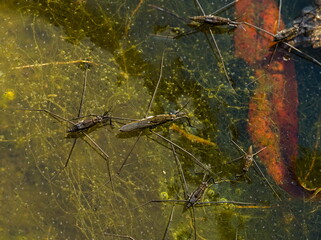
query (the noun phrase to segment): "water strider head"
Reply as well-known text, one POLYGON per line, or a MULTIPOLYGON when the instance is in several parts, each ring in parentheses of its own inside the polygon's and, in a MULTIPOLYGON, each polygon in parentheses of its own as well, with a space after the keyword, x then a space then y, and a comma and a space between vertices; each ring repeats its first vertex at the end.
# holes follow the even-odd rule
POLYGON ((253 157, 254 157, 253 153, 253 149, 252 145, 251 145, 248 150, 247 154, 244 155, 245 162, 243 167, 243 171, 244 173, 248 172, 249 169, 252 165, 254 160, 253 157))
POLYGON ((192 127, 193 127, 190 122, 190 120, 188 116, 187 116, 185 112, 181 112, 181 110, 178 111, 177 110, 174 114, 170 114, 172 117, 173 122, 175 120, 176 120, 184 118, 187 120, 189 126, 192 127))

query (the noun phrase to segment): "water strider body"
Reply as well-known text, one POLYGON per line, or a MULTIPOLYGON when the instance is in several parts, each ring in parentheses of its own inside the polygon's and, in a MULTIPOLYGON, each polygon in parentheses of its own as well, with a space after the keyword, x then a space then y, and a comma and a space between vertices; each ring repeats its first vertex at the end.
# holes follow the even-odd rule
POLYGON ((266 147, 263 148, 257 152, 253 154, 253 149, 252 144, 249 148, 247 153, 242 156, 242 157, 245 161, 242 169, 243 172, 242 173, 237 175, 237 177, 243 176, 245 174, 249 171, 249 169, 253 164, 254 160, 254 156, 258 154, 260 152, 266 148, 266 147))
POLYGON ((162 114, 154 116, 150 116, 142 119, 122 126, 119 130, 123 132, 128 132, 132 131, 141 130, 148 128, 153 128, 159 125, 161 125, 167 122, 175 121, 180 119, 185 118, 189 121, 188 118, 185 113, 181 112, 177 112, 179 113, 171 114, 162 114))
POLYGON ((203 16, 197 16, 189 17, 189 19, 195 22, 202 24, 206 24, 210 26, 229 26, 236 27, 241 23, 234 20, 230 20, 232 19, 228 18, 212 15, 205 15, 203 16))
MULTIPOLYGON (((203 196, 206 190, 209 186, 209 181, 213 179, 214 178, 211 178, 207 181, 202 181, 201 183, 195 191, 191 193, 191 194, 187 200, 186 205, 186 209, 187 209, 194 206, 196 203, 200 201, 200 200, 203 196)), ((214 180, 213 181, 214 183, 214 180)))
POLYGON ((231 139, 232 143, 236 146, 239 151, 243 153, 242 156, 239 157, 228 162, 229 163, 231 163, 241 159, 244 159, 245 161, 242 169, 242 173, 236 175, 236 178, 239 178, 243 176, 248 172, 250 167, 254 164, 256 167, 257 172, 261 175, 271 189, 280 201, 281 199, 279 195, 274 189, 273 187, 265 176, 264 174, 255 160, 254 157, 268 147, 264 147, 257 151, 258 152, 253 153, 253 149, 252 145, 249 147, 248 152, 246 152, 235 142, 231 139))
POLYGON ((108 112, 107 112, 102 115, 91 115, 94 117, 87 119, 85 119, 73 124, 67 131, 69 133, 75 133, 77 132, 89 130, 91 128, 98 125, 99 124, 104 124, 108 122, 112 125, 112 119, 108 112))
POLYGON ((237 143, 232 140, 231 140, 232 142, 237 148, 241 153, 242 151, 242 156, 239 157, 228 162, 228 163, 232 163, 239 160, 244 159, 245 161, 242 169, 242 173, 241 174, 237 174, 236 177, 240 177, 244 175, 248 172, 250 167, 255 163, 254 157, 259 153, 265 149, 267 148, 265 147, 264 147, 258 151, 254 153, 253 154, 253 149, 252 145, 251 145, 246 153, 237 143))

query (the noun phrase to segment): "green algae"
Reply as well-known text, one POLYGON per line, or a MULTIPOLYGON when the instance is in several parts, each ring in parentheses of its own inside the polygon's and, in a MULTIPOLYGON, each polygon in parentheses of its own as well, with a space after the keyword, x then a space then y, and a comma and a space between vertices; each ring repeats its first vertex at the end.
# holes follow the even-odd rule
MULTIPOLYGON (((72 139, 66 138, 66 124, 57 121, 45 113, 22 111, 17 109, 47 109, 70 120, 77 115, 85 72, 80 63, 83 59, 92 63, 87 76, 87 88, 82 114, 101 114, 110 109, 113 115, 121 117, 139 118, 143 117, 157 81, 160 69, 161 54, 166 48, 162 81, 150 114, 174 111, 189 103, 184 111, 191 117, 194 129, 181 122, 179 126, 190 133, 216 143, 219 148, 190 142, 166 127, 159 127, 157 130, 194 154, 217 173, 223 170, 222 177, 231 178, 242 169, 239 164, 225 165, 230 159, 239 156, 229 140, 231 134, 246 146, 251 144, 245 131, 248 102, 255 84, 252 71, 242 60, 234 58, 232 34, 223 34, 216 36, 238 95, 236 96, 227 83, 218 59, 213 54, 204 35, 200 33, 174 40, 164 39, 151 35, 155 30, 167 25, 189 29, 184 24, 166 15, 148 7, 146 3, 106 1, 44 1, 13 1, 1 4, 1 52, 0 79, 2 88, 0 104, 3 115, 1 119, 1 156, 3 164, 1 170, 1 223, 0 236, 4 239, 110 239, 104 232, 129 235, 139 239, 160 239, 164 232, 170 211, 170 204, 156 204, 140 205, 150 200, 161 198, 160 193, 165 192, 169 199, 184 199, 172 153, 165 143, 148 134, 140 140, 120 176, 115 174, 136 138, 119 135, 117 122, 114 127, 107 126, 89 134, 108 153, 115 185, 115 196, 111 189, 105 160, 87 144, 79 139, 66 170, 60 173, 70 150, 72 139)), ((201 239, 234 239, 237 233, 238 239, 275 239, 282 238, 289 239, 294 236, 310 238, 317 235, 318 209, 312 204, 292 201, 290 207, 283 205, 270 209, 235 209, 231 206, 216 206, 196 207, 197 236, 201 239), (284 229, 277 227, 287 219, 284 229), (304 223, 297 227, 302 218, 304 223)), ((225 198, 229 200, 260 202, 264 205, 279 203, 260 178, 251 171, 252 184, 228 182, 212 186, 206 197, 213 201, 225 198)), ((177 206, 169 233, 170 239, 188 239, 192 234, 192 219, 189 212, 183 212, 183 206, 177 206)), ((202 171, 183 153, 180 157, 191 190, 198 186, 203 176, 202 171)), ((168 1, 155 3, 174 10, 182 16, 199 15, 193 2, 176 4, 168 1)), ((215 10, 209 2, 204 8, 215 10)))

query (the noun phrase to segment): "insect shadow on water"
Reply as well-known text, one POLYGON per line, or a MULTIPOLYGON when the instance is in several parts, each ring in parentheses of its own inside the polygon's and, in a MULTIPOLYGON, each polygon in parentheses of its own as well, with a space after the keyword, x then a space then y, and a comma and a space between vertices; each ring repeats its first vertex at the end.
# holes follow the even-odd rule
POLYGON ((271 184, 265 176, 254 158, 257 155, 265 149, 267 148, 265 147, 261 148, 261 149, 254 153, 253 154, 253 149, 252 145, 249 147, 248 152, 245 152, 236 142, 231 139, 231 141, 243 155, 228 162, 228 164, 232 163, 239 160, 244 159, 245 161, 242 169, 242 173, 236 175, 236 179, 238 179, 244 176, 248 173, 249 169, 253 164, 254 162, 256 172, 260 175, 261 175, 272 191, 280 201, 282 200, 278 193, 276 192, 271 184))
MULTIPOLYGON (((301 28, 301 26, 303 30, 304 28, 301 24, 301 23, 296 26, 290 27, 276 32, 276 34, 274 34, 260 27, 259 27, 247 22, 242 22, 243 24, 253 28, 266 34, 273 37, 273 42, 274 48, 273 52, 269 61, 271 63, 276 52, 278 47, 280 47, 284 48, 289 51, 294 50, 293 54, 297 55, 300 57, 312 62, 313 63, 317 65, 321 66, 321 62, 317 60, 317 59, 302 51, 295 46, 290 43, 294 40, 294 39, 300 35, 302 35, 301 28)), ((279 13, 277 29, 278 30, 280 21, 281 11, 282 1, 280 1, 279 8, 279 13)), ((311 11, 304 14, 309 14, 312 10, 311 11)), ((303 19, 304 15, 302 18, 302 22, 304 20, 303 19)), ((316 9, 317 9, 321 7, 317 7, 316 9)), ((318 28, 317 26, 316 29, 318 28)))
POLYGON ((195 1, 198 7, 202 11, 202 16, 197 16, 189 17, 189 19, 184 19, 186 18, 181 17, 172 11, 161 7, 149 4, 149 6, 158 10, 166 13, 177 18, 182 21, 192 29, 192 30, 185 33, 181 33, 172 38, 177 38, 189 35, 198 32, 204 32, 212 50, 216 49, 216 51, 219 57, 220 62, 221 62, 225 77, 229 85, 235 93, 235 91, 232 84, 231 79, 227 71, 224 60, 219 47, 216 40, 214 36, 213 29, 224 26, 226 27, 230 27, 234 28, 238 27, 241 23, 236 21, 238 19, 233 19, 217 16, 215 15, 229 8, 234 4, 240 0, 236 0, 228 4, 216 11, 208 15, 206 15, 201 5, 198 0, 195 1), (209 32, 212 40, 214 44, 214 49, 209 38, 206 32, 209 32))
POLYGON ((139 140, 142 134, 145 129, 149 129, 150 132, 161 138, 169 143, 174 145, 177 148, 189 155, 197 165, 208 172, 212 175, 216 175, 209 168, 209 167, 204 164, 199 160, 192 154, 186 150, 160 134, 151 130, 151 129, 168 122, 174 121, 185 118, 190 126, 189 118, 182 111, 181 113, 182 109, 175 113, 155 115, 156 116, 147 116, 150 110, 158 89, 162 76, 164 60, 165 50, 163 52, 161 60, 159 77, 154 92, 150 101, 144 118, 137 121, 132 122, 122 126, 119 130, 122 132, 127 132, 127 133, 136 131, 140 131, 135 142, 126 157, 122 164, 117 173, 119 175, 124 166, 139 140))
MULTIPOLYGON (((215 182, 213 177, 210 177, 205 181, 207 175, 205 173, 201 183, 190 195, 188 189, 185 177, 179 160, 174 147, 172 144, 172 149, 180 177, 183 188, 184 196, 184 200, 179 199, 157 200, 152 200, 145 203, 137 207, 142 207, 148 204, 153 203, 157 203, 161 202, 168 203, 173 203, 171 212, 166 227, 165 232, 162 239, 166 239, 167 234, 171 223, 173 218, 174 210, 176 204, 184 204, 183 213, 189 210, 192 218, 193 225, 194 239, 198 238, 197 237, 196 224, 195 215, 195 211, 194 207, 201 206, 216 204, 231 204, 241 207, 239 208, 246 207, 252 207, 258 205, 254 203, 250 203, 235 201, 215 201, 201 202, 205 192, 210 186, 211 181, 216 184, 220 182, 215 182)), ((266 205, 261 207, 266 208, 266 205)), ((224 180, 220 181, 224 183, 224 180)))
MULTIPOLYGON (((58 115, 48 110, 44 109, 19 109, 17 110, 31 111, 44 112, 48 114, 59 121, 62 121, 70 124, 71 126, 67 131, 67 138, 74 138, 73 142, 66 161, 62 169, 58 173, 54 175, 51 179, 52 180, 56 177, 67 167, 78 138, 80 137, 92 147, 86 140, 81 137, 85 136, 95 147, 95 150, 103 157, 106 162, 107 168, 112 189, 114 193, 114 186, 112 178, 110 163, 108 158, 109 158, 108 154, 88 135, 89 131, 93 131, 95 127, 98 127, 98 125, 102 125, 111 124, 112 118, 108 112, 106 112, 102 115, 93 115, 81 116, 82 107, 84 102, 85 95, 87 82, 88 71, 90 67, 89 63, 85 63, 83 67, 85 70, 85 74, 84 78, 80 104, 76 118, 71 120, 75 120, 84 119, 77 122, 76 123, 72 121, 58 115), (92 118, 85 118, 90 117, 92 118)), ((116 117, 113 119, 122 119, 116 117)))

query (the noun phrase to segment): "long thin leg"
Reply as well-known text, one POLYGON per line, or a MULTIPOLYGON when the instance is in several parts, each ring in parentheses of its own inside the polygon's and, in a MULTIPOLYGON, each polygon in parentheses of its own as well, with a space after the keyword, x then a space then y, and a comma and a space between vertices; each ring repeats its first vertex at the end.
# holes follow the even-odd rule
POLYGON ((197 235, 196 224, 195 211, 194 206, 192 206, 191 211, 193 225, 194 239, 195 240, 197 239, 197 235))
MULTIPOLYGON (((86 85, 87 83, 88 69, 85 70, 85 75, 83 83, 83 86, 82 95, 78 111, 77 116, 78 119, 80 117, 83 104, 85 95, 86 85)), ((65 165, 66 168, 67 166, 69 161, 75 146, 76 142, 77 142, 77 138, 75 138, 73 144, 71 148, 67 159, 65 165)))
MULTIPOLYGON (((70 119, 73 120, 77 120, 82 119, 88 117, 97 117, 102 115, 92 114, 88 114, 90 115, 81 116, 74 118, 70 119)), ((114 120, 114 119, 119 120, 135 121, 140 120, 138 119, 127 118, 117 117, 109 117, 114 120)))
POLYGON ((206 15, 204 10, 198 0, 195 0, 196 4, 197 2, 198 7, 201 11, 203 16, 205 16, 206 15))
POLYGON ((217 15, 219 13, 224 11, 230 7, 234 4, 238 2, 240 0, 236 0, 226 5, 212 13, 208 14, 211 15, 217 15))
MULTIPOLYGON (((16 110, 33 111, 40 111, 48 113, 48 114, 57 119, 60 120, 70 123, 70 124, 75 125, 75 123, 67 119, 60 116, 45 109, 18 109, 16 110)), ((84 134, 90 138, 91 140, 94 144, 105 156, 109 157, 99 146, 94 140, 89 137, 86 133, 82 132, 84 134)), ((65 164, 65 168, 68 164, 69 160, 72 151, 70 151, 69 155, 65 164)), ((75 138, 71 149, 73 149, 76 142, 77 138, 75 138)))
POLYGON ((157 6, 156 5, 148 4, 148 6, 154 8, 158 10, 166 13, 178 19, 179 19, 185 23, 189 22, 188 21, 188 20, 181 17, 175 13, 168 9, 157 6))
POLYGON ((69 152, 69 154, 65 163, 64 168, 66 168, 68 164, 72 153, 74 148, 77 141, 77 137, 76 139, 75 137, 71 148, 69 152))
POLYGON ((56 114, 48 110, 44 109, 17 109, 15 110, 29 111, 33 111, 44 112, 50 115, 54 118, 60 121, 68 122, 69 123, 73 125, 75 125, 75 123, 71 121, 56 114))
POLYGON ((185 200, 174 200, 168 199, 170 200, 151 200, 142 204, 138 206, 133 208, 134 209, 136 209, 142 207, 151 203, 162 202, 172 202, 181 204, 185 204, 189 201, 185 200))
POLYGON ((82 108, 84 100, 86 88, 87 80, 88 73, 88 69, 85 70, 85 75, 83 85, 82 95, 79 108, 77 116, 78 118, 81 114, 82 108))
MULTIPOLYGON (((234 88, 233 87, 229 76, 226 69, 223 57, 219 48, 216 40, 212 31, 210 27, 208 28, 212 39, 215 47, 218 53, 220 60, 222 64, 222 66, 224 73, 229 85, 233 90, 235 92, 234 88)), ((202 7, 198 0, 195 0, 199 8, 204 16, 206 15, 205 12, 202 7)))
POLYGON ((193 161, 203 169, 210 173, 213 176, 219 177, 219 176, 211 171, 208 166, 207 166, 201 162, 196 157, 186 150, 173 142, 159 134, 151 130, 150 130, 151 132, 159 137, 173 145, 178 148, 182 151, 186 153, 187 154, 192 157, 193 161))
POLYGON ((260 153, 262 151, 268 147, 264 147, 262 148, 258 151, 253 154, 253 157, 260 153))
POLYGON ((175 202, 172 206, 172 208, 168 222, 166 227, 165 232, 162 239, 165 240, 169 229, 170 223, 172 222, 173 216, 175 206, 175 202))
POLYGON ((247 153, 235 142, 231 139, 231 141, 244 155, 244 156, 249 154, 247 153))
POLYGON ((209 27, 209 31, 212 39, 214 43, 215 49, 217 50, 222 66, 224 73, 229 85, 235 93, 235 90, 232 85, 231 80, 227 72, 223 57, 219 48, 217 42, 211 29, 209 27))
MULTIPOLYGON (((281 18, 282 1, 283 0, 280 0, 279 3, 279 11, 278 18, 277 27, 276 31, 278 32, 279 30, 281 18)), ((273 59, 277 49, 279 45, 279 43, 277 43, 274 48, 273 52, 269 61, 269 63, 270 65, 273 59)))
POLYGON ((188 191, 189 193, 185 177, 183 171, 182 167, 177 155, 173 144, 171 144, 172 149, 173 153, 176 163, 178 170, 178 171, 180 174, 181 180, 183 187, 185 199, 188 199, 188 191))
POLYGON ((255 160, 254 159, 254 163, 257 169, 257 171, 259 174, 260 175, 261 175, 266 182, 273 192, 281 202, 282 200, 278 193, 276 192, 271 184, 265 176, 264 174, 255 160))
POLYGON ((105 161, 106 159, 109 177, 109 179, 111 183, 112 189, 115 195, 115 191, 114 184, 112 178, 110 163, 108 158, 109 158, 108 154, 92 139, 89 135, 84 132, 83 134, 95 145, 95 147, 99 149, 99 151, 103 154, 105 161))
POLYGON ((161 62, 160 67, 160 71, 158 81, 155 88, 153 95, 149 103, 145 116, 145 119, 148 115, 154 100, 156 94, 162 77, 163 71, 163 63, 164 61, 165 49, 162 54, 161 62))
POLYGON ((129 157, 136 145, 140 138, 142 134, 142 131, 141 131, 138 136, 134 144, 129 152, 126 157, 121 166, 117 172, 118 176, 119 175, 122 169, 127 161, 129 157))
MULTIPOLYGON (((321 62, 320 62, 316 59, 309 55, 303 52, 297 48, 286 42, 282 42, 282 43, 290 48, 295 50, 297 52, 303 56, 300 57, 303 57, 312 62, 316 64, 317 65, 321 66, 321 62)), ((269 35, 275 37, 275 35, 264 29, 256 26, 250 23, 244 22, 241 23, 243 24, 252 27, 269 35)))
MULTIPOLYGON (((152 105, 158 89, 162 77, 163 71, 163 63, 164 61, 165 49, 162 54, 161 62, 160 67, 160 71, 158 81, 155 88, 154 92, 147 108, 146 115, 145 113, 145 118, 147 117, 152 105)), ((118 176, 119 175, 123 167, 127 161, 130 155, 135 147, 141 136, 142 132, 143 131, 141 131, 138 136, 135 142, 130 151, 123 162, 121 166, 117 172, 118 176)), ((150 5, 154 7, 156 6, 150 5)))
POLYGON ((105 232, 104 235, 109 236, 117 237, 120 238, 124 238, 132 240, 135 240, 133 237, 125 235, 115 234, 105 232))
MULTIPOLYGON (((113 192, 116 197, 115 192, 114 184, 112 178, 110 163, 108 154, 86 133, 84 131, 83 133, 99 150, 103 155, 105 160, 106 160, 108 175, 109 173, 109 179, 111 183, 112 189, 113 192)), ((79 118, 81 114, 82 110, 82 108, 85 96, 87 81, 88 71, 88 67, 85 71, 85 75, 83 84, 83 88, 82 95, 78 112, 77 117, 79 118)), ((68 161, 72 152, 73 148, 72 148, 70 152, 68 161)), ((74 144, 75 144, 77 139, 75 139, 74 144)), ((74 148, 74 145, 73 146, 74 148)))
POLYGON ((195 33, 199 32, 199 30, 195 29, 197 30, 189 30, 191 31, 181 33, 174 36, 169 36, 158 34, 151 34, 154 36, 163 38, 172 39, 179 39, 179 38, 194 34, 195 33))
MULTIPOLYGON (((184 108, 185 110, 185 107, 189 104, 190 100, 188 102, 184 104, 182 108, 177 111, 176 110, 176 114, 180 113, 184 108)), ((183 118, 188 118, 186 116, 182 116, 184 117, 180 117, 183 118)), ((189 125, 191 125, 190 122, 189 125)), ((178 117, 177 119, 179 119, 178 117)))
MULTIPOLYGON (((246 205, 253 206, 260 206, 256 203, 251 203, 235 201, 212 201, 208 202, 197 202, 193 205, 196 206, 200 205, 204 205, 209 204, 207 205, 214 204, 230 204, 242 206, 248 206, 246 205)), ((145 203, 134 208, 135 209, 146 205, 150 203, 163 202, 175 202, 179 204, 185 204, 189 201, 187 200, 177 200, 170 199, 166 200, 152 200, 145 203)))
POLYGON ((288 42, 284 42, 282 43, 289 47, 293 49, 300 54, 296 54, 298 55, 301 54, 302 56, 308 60, 309 60, 317 65, 321 66, 321 62, 320 62, 316 59, 309 55, 303 52, 297 48, 293 46, 292 45, 287 43, 288 42))
POLYGON ((279 31, 279 30, 281 19, 282 4, 282 0, 280 0, 279 3, 279 9, 278 20, 277 27, 277 31, 279 31))
POLYGON ((239 157, 232 160, 226 163, 229 164, 242 159, 245 157, 243 155, 239 157))
POLYGON ((195 29, 197 30, 192 30, 185 32, 184 32, 173 37, 173 39, 177 39, 181 37, 183 37, 194 34, 195 33, 199 32, 199 30, 195 29))
POLYGON ((240 206, 247 205, 258 205, 255 203, 248 203, 244 202, 232 201, 213 201, 209 202, 197 202, 193 205, 203 205, 210 204, 208 205, 213 204, 227 204, 225 203, 236 205, 242 205, 240 206))

